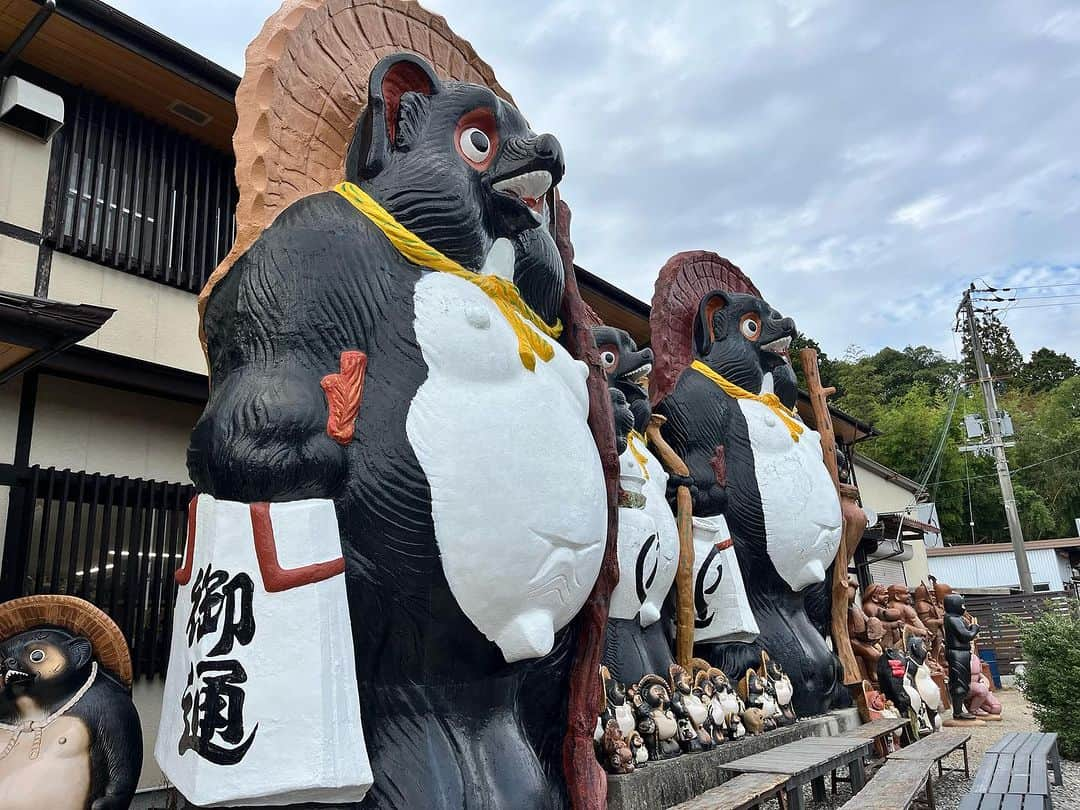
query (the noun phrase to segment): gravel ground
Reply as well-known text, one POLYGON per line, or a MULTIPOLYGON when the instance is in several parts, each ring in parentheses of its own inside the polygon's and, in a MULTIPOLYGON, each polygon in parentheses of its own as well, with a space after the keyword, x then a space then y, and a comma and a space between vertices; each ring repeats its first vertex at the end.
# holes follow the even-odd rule
MULTIPOLYGON (((986 750, 1009 731, 1038 731, 1028 705, 1022 694, 1013 688, 995 693, 1003 705, 1002 721, 971 728, 972 736, 968 744, 971 773, 973 777, 986 750)), ((935 767, 932 771, 936 803, 939 810, 955 810, 970 788, 971 781, 963 776, 963 772, 947 772, 938 780, 935 767)), ((1063 785, 1052 787, 1052 803, 1055 808, 1080 808, 1080 762, 1062 760, 1063 785)), ((839 807, 851 797, 850 786, 842 783, 837 785, 837 796, 830 795, 825 803, 813 801, 809 784, 805 789, 806 806, 811 810, 839 807)), ((962 767, 962 753, 956 752, 944 760, 945 767, 962 767)))

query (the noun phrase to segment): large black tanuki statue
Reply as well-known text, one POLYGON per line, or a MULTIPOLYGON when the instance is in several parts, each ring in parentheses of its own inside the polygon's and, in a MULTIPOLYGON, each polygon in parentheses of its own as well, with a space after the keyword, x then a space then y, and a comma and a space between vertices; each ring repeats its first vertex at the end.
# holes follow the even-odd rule
POLYGON ((971 644, 981 629, 977 624, 967 622, 965 618, 966 609, 963 596, 954 592, 944 596, 944 617, 945 651, 949 674, 949 690, 952 703, 954 721, 979 721, 976 716, 967 711, 965 704, 969 693, 971 665, 971 644))
POLYGON ((631 336, 623 330, 605 326, 592 329, 602 365, 605 369, 615 405, 616 429, 626 443, 620 457, 622 488, 620 498, 618 548, 620 579, 612 594, 605 634, 603 661, 616 679, 624 683, 637 682, 647 674, 667 673, 673 661, 671 617, 662 617, 666 599, 674 582, 679 558, 679 539, 674 517, 666 499, 667 474, 646 445, 645 431, 652 414, 644 381, 652 366, 653 355, 649 348, 639 350, 631 336), (621 432, 620 414, 628 412, 633 421, 621 432))
POLYGON ((75 597, 45 595, 20 598, 0 605, 0 808, 15 810, 126 810, 132 802, 142 763, 142 739, 139 719, 130 695, 131 663, 121 630, 99 609, 75 597))
MULTIPOLYGON (((157 747, 167 773, 185 774, 185 791, 233 784, 236 774, 313 725, 324 739, 322 756, 348 770, 365 752, 354 737, 334 743, 358 712, 371 775, 356 770, 352 794, 316 784, 286 784, 280 769, 248 771, 247 785, 299 800, 342 801, 365 794, 363 808, 557 808, 566 803, 560 753, 573 639, 567 625, 582 606, 601 566, 607 518, 603 474, 587 418, 586 369, 555 342, 564 271, 545 229, 547 196, 564 172, 561 144, 551 135, 536 135, 518 111, 483 86, 440 80, 424 60, 403 54, 384 57, 371 74, 367 109, 351 143, 344 185, 300 199, 278 216, 214 289, 204 316, 211 368, 211 397, 190 441, 189 471, 198 489, 198 526, 188 547, 188 571, 209 572, 239 618, 247 598, 254 623, 242 632, 215 625, 201 648, 197 587, 180 589, 172 662, 164 701, 176 730, 157 747), (232 715, 215 717, 187 742, 177 717, 205 667, 227 668, 212 689, 230 689, 232 715), (298 621, 273 607, 342 579, 346 590, 321 605, 347 594, 346 633, 318 637, 318 613, 298 621), (297 657, 298 673, 312 656, 336 663, 322 684, 274 682, 274 667, 240 677, 238 663, 257 669, 270 657, 297 657), (334 693, 336 714, 288 718, 292 692, 310 688, 334 693), (253 547, 243 570, 213 571, 238 548, 253 547), (313 558, 312 538, 330 536, 333 548, 313 558), (258 702, 260 688, 278 695, 277 709, 258 702)), ((318 759, 320 752, 293 746, 289 757, 318 759)))
POLYGON ((662 434, 690 469, 689 480, 671 482, 690 486, 695 519, 722 514, 730 530, 747 596, 761 634, 751 643, 723 641, 696 644, 695 654, 717 664, 735 679, 759 665, 762 650, 767 650, 789 676, 794 688, 793 707, 800 716, 820 713, 844 698, 838 660, 806 613, 806 590, 823 582, 838 547, 842 524, 839 497, 823 463, 820 438, 793 414, 797 391, 787 351, 796 325, 761 298, 737 268, 716 255, 700 252, 677 255, 664 267, 657 282, 651 319, 656 371, 650 379, 654 408, 668 419, 662 434))

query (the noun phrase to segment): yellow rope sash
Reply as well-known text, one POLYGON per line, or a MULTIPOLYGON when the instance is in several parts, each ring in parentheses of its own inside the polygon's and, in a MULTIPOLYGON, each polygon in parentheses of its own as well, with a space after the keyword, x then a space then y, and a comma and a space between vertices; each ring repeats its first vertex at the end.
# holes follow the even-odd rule
POLYGON ((788 410, 775 393, 753 394, 731 382, 699 360, 695 360, 690 367, 706 377, 730 396, 737 399, 751 399, 765 405, 779 417, 788 429, 793 441, 798 442, 801 434, 804 430, 804 425, 794 417, 794 410, 788 410))
POLYGON ((553 347, 530 328, 530 324, 545 335, 557 340, 563 329, 559 321, 553 326, 547 324, 529 307, 512 281, 495 275, 480 275, 468 270, 425 242, 401 224, 377 202, 355 184, 344 181, 333 189, 378 227, 391 243, 408 261, 425 268, 454 275, 479 287, 499 309, 517 337, 519 358, 526 369, 534 372, 536 356, 548 363, 554 356, 553 347))
POLYGON ((650 476, 647 467, 647 458, 636 445, 635 440, 641 443, 641 447, 647 447, 647 438, 636 430, 631 430, 628 435, 628 439, 627 444, 632 456, 640 468, 646 480, 649 480, 650 476))

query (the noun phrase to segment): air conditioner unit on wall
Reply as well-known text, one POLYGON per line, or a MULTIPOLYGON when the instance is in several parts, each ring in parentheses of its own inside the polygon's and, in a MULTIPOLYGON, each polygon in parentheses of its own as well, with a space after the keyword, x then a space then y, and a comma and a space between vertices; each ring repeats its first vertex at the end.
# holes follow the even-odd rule
POLYGON ((62 97, 19 77, 11 76, 4 80, 0 95, 0 123, 21 131, 46 142, 62 127, 64 120, 64 102, 62 97))

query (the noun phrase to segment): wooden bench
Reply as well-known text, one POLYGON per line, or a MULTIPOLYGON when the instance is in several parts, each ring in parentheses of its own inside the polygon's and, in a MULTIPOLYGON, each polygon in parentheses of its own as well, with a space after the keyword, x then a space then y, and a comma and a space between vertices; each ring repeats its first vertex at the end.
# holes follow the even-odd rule
MULTIPOLYGON (((879 740, 899 730, 903 731, 903 740, 909 740, 911 724, 909 720, 896 718, 880 718, 864 724, 846 733, 845 736, 872 740, 876 745, 879 740)), ((851 783, 850 773, 846 776, 839 776, 837 771, 833 771, 831 775, 831 793, 836 796, 838 783, 851 783)))
POLYGON ((932 784, 929 773, 932 762, 927 760, 893 760, 889 759, 876 773, 859 792, 842 805, 842 810, 904 810, 920 799, 919 793, 924 793, 926 806, 931 810, 936 808, 932 784))
POLYGON ((971 734, 965 731, 951 730, 943 730, 931 734, 889 755, 889 760, 904 761, 925 761, 931 763, 937 762, 939 778, 943 775, 944 770, 961 770, 957 768, 944 768, 942 759, 957 750, 962 748, 964 764, 963 771, 966 778, 970 778, 969 761, 967 747, 971 734))
POLYGON ((1056 734, 1011 732, 989 748, 981 763, 968 796, 960 803, 963 810, 1024 810, 1031 808, 1047 810, 1052 807, 1048 771, 1053 771, 1055 784, 1061 785, 1060 761, 1056 734))
POLYGON ((805 805, 802 787, 808 782, 812 784, 814 801, 826 801, 825 777, 840 767, 850 767, 854 791, 861 789, 865 781, 864 759, 872 746, 872 740, 849 737, 810 737, 727 763, 721 766, 725 771, 738 774, 753 773, 786 774, 785 794, 788 810, 803 810, 805 805))
POLYGON ((786 774, 760 773, 745 773, 731 779, 686 802, 677 805, 669 810, 747 810, 759 807, 762 803, 774 798, 778 801, 790 777, 786 774))

